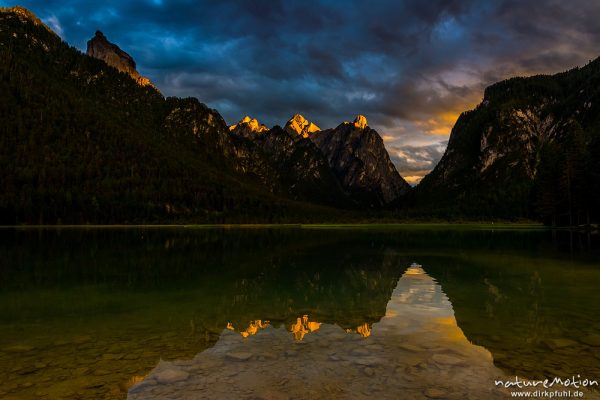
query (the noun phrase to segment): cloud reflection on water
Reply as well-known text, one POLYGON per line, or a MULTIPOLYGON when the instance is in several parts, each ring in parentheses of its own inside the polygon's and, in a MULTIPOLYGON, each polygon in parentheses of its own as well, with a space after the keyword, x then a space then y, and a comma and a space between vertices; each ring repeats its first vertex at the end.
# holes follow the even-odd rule
POLYGON ((504 374, 493 365, 491 353, 482 347, 471 344, 457 325, 451 303, 438 283, 428 275, 421 266, 414 264, 403 273, 392 293, 384 316, 369 328, 370 335, 349 334, 335 324, 310 321, 310 315, 299 317, 298 322, 304 329, 270 325, 245 337, 228 329, 224 330, 215 346, 198 354, 192 361, 161 362, 145 380, 130 390, 129 399, 187 398, 192 395, 216 398, 256 398, 257 393, 264 398, 366 398, 374 395, 378 398, 419 398, 425 395, 465 396, 474 394, 488 398, 501 398, 506 395, 493 387, 493 379, 504 374), (295 340, 299 331, 305 331, 301 340, 295 340))

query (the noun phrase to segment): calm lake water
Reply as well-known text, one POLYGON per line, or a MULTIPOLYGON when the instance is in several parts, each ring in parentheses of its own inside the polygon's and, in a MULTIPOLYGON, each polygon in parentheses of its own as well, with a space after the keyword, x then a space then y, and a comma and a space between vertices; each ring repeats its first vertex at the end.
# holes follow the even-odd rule
MULTIPOLYGON (((207 229, 175 228, 0 230, 0 377, 0 399, 140 399, 249 398, 253 399, 336 398, 459 398, 464 399, 509 398, 508 391, 495 386, 494 379, 573 377, 600 379, 600 246, 598 237, 540 230, 426 229, 352 229, 299 228, 207 229)), ((587 398, 598 398, 598 388, 585 392, 587 398)))

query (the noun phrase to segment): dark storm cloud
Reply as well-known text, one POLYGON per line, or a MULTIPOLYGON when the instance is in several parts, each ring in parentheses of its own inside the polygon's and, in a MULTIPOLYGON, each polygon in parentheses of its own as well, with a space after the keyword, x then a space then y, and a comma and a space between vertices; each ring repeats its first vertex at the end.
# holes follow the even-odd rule
MULTIPOLYGON (((584 63, 600 54, 599 1, 514 0, 480 1, 473 0, 343 1, 274 1, 110 0, 102 2, 67 0, 22 0, 21 5, 31 9, 70 43, 83 50, 88 40, 98 28, 136 59, 139 71, 148 76, 165 95, 194 96, 220 111, 229 124, 248 114, 268 125, 283 124, 294 113, 301 113, 322 127, 331 127, 360 113, 368 116, 369 124, 386 136, 388 149, 435 145, 446 138, 457 116, 480 101, 485 86, 510 76, 558 72, 584 63)), ((410 172, 401 158, 395 158, 399 169, 410 172)))

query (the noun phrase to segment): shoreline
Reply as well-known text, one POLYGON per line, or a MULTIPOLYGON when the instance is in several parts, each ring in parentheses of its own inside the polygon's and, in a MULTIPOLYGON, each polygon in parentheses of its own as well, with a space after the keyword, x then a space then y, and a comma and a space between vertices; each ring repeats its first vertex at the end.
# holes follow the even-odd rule
POLYGON ((337 229, 348 229, 352 230, 373 229, 395 230, 418 229, 455 229, 478 230, 575 230, 574 228, 564 227, 549 227, 540 223, 526 222, 429 222, 418 223, 412 222, 403 223, 395 222, 390 223, 366 222, 364 223, 300 223, 234 224, 230 223, 224 224, 88 224, 50 225, 0 225, 0 230, 51 230, 72 229, 76 230, 117 229, 337 229))

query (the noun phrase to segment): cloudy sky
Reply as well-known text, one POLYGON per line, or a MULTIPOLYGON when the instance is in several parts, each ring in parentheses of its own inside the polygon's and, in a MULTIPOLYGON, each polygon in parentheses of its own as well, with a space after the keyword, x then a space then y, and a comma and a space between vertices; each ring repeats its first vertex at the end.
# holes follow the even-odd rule
MULTIPOLYGON (((322 128, 333 127, 360 114, 367 116, 370 126, 379 131, 400 173, 414 183, 434 166, 443 153, 451 128, 460 112, 470 109, 480 101, 485 86, 510 76, 560 72, 600 56, 600 0, 562 0, 469 1, 447 0, 293 1, 109 0, 103 1, 73 0, 21 0, 19 4, 33 11, 68 42, 83 51, 97 29, 134 57, 142 74, 150 78, 165 95, 193 96, 219 110, 230 125, 247 114, 267 125, 283 124, 294 114, 299 112, 322 128)), ((15 1, 0 0, 0 5, 13 6, 15 1)))

